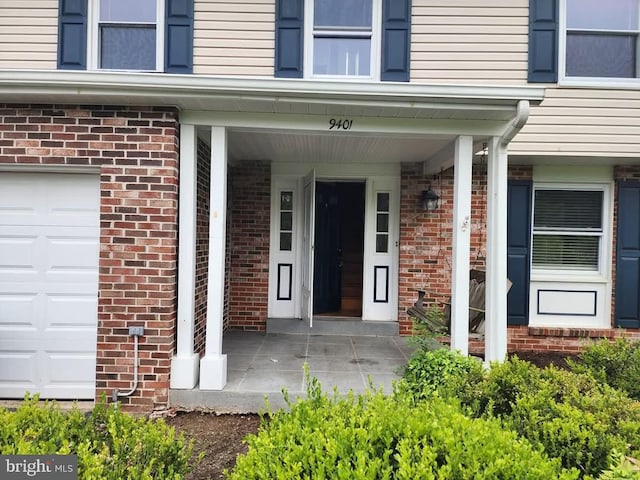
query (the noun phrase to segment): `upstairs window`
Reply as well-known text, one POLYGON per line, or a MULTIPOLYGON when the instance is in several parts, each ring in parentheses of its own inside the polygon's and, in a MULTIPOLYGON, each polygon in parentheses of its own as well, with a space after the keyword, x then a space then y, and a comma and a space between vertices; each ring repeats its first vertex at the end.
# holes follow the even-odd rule
POLYGON ((275 41, 274 72, 276 77, 339 80, 371 80, 408 82, 410 78, 410 54, 411 0, 275 0, 275 41))
POLYGON ((310 67, 306 71, 311 71, 313 76, 363 77, 371 78, 374 71, 378 71, 378 49, 374 47, 379 43, 378 38, 378 28, 374 28, 374 24, 379 24, 379 15, 380 3, 375 0, 310 0, 308 4, 312 13, 312 24, 310 30, 310 35, 307 40, 311 45, 307 47, 307 61, 310 67))
POLYGON ((565 77, 570 78, 580 77, 585 78, 614 78, 629 79, 638 77, 638 41, 640 32, 639 27, 639 0, 565 0, 565 33, 564 37, 565 49, 565 77))
POLYGON ((58 0, 58 44, 57 61, 59 70, 104 70, 158 72, 187 74, 193 72, 193 32, 194 0, 58 0))
POLYGON ((558 189, 536 188, 534 198, 532 266, 534 270, 557 271, 565 272, 572 271, 589 271, 597 273, 601 271, 602 255, 602 245, 604 230, 603 206, 604 198, 604 189, 581 190, 577 189, 558 189))
POLYGON ((162 46, 163 42, 162 2, 158 0, 98 0, 97 20, 94 36, 95 47, 92 59, 97 69, 122 70, 157 71, 162 70, 163 64, 162 46))

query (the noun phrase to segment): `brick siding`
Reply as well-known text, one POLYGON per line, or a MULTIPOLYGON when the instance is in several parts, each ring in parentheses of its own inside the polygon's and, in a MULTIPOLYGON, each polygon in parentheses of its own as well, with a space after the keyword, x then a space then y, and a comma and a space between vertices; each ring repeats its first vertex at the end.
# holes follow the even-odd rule
MULTIPOLYGON (((429 181, 422 176, 421 165, 404 165, 402 172, 400 283, 400 334, 412 334, 411 321, 405 313, 408 306, 412 305, 416 298, 416 286, 420 285, 430 291, 448 295, 450 291, 451 251, 451 236, 453 177, 451 168, 430 180, 433 189, 442 196, 439 211, 433 212, 422 212, 419 203, 420 193, 429 181)), ((508 326, 508 352, 551 351, 579 352, 591 340, 601 338, 617 338, 622 336, 640 339, 640 330, 613 328, 614 303, 612 303, 612 328, 598 329, 568 328, 547 328, 523 326, 508 326)), ((472 185, 472 217, 471 266, 481 266, 484 252, 485 233, 484 226, 486 171, 482 166, 474 166, 472 185)), ((614 171, 614 180, 640 180, 640 166, 615 166, 614 171)), ((532 179, 532 166, 509 166, 509 179, 532 179)), ((612 294, 615 295, 615 253, 617 217, 617 191, 615 191, 612 248, 613 279, 612 294)), ((472 339, 469 343, 470 353, 483 355, 484 351, 484 341, 472 339)))
POLYGON ((199 355, 204 355, 206 333, 206 324, 208 272, 208 264, 210 196, 210 177, 211 147, 202 140, 198 138, 197 147, 197 182, 196 233, 196 270, 194 328, 194 352, 199 355))
POLYGON ((167 405, 168 396, 170 360, 174 350, 176 310, 176 272, 178 145, 176 112, 172 109, 151 107, 0 105, 0 164, 20 164, 68 167, 90 166, 99 167, 101 183, 98 324, 96 382, 97 396, 105 392, 109 398, 113 389, 130 390, 133 379, 133 342, 127 331, 129 326, 143 326, 145 335, 140 338, 139 385, 132 397, 122 399, 123 407, 129 410, 146 411, 167 405))
MULTIPOLYGON (((412 322, 405 310, 414 303, 417 297, 417 289, 424 289, 440 297, 450 296, 452 258, 452 236, 454 175, 452 167, 431 178, 426 178, 422 173, 422 164, 403 164, 401 173, 399 288, 399 330, 401 335, 410 335, 412 331, 412 322), (438 210, 424 211, 421 201, 422 191, 426 189, 430 182, 431 187, 440 197, 438 210)), ((472 183, 471 213, 470 264, 471 268, 484 268, 486 252, 486 164, 473 166, 472 183)))
POLYGON ((230 281, 228 328, 235 329, 265 331, 267 318, 269 265, 271 176, 269 162, 246 162, 242 161, 229 169, 230 181, 228 209, 231 216, 230 225, 228 229, 228 250, 230 257, 227 275, 230 281))

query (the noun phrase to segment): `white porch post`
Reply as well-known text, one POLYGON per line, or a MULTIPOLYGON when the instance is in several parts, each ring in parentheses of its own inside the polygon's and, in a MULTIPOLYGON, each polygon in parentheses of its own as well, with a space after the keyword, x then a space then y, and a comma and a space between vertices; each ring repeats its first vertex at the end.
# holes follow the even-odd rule
POLYGON ((213 126, 211 132, 211 170, 210 193, 209 244, 208 282, 207 290, 208 298, 205 349, 205 354, 200 363, 200 390, 220 390, 225 386, 227 377, 227 358, 222 352, 224 289, 225 267, 225 248, 227 165, 227 135, 226 128, 213 126))
POLYGON ((507 150, 499 137, 493 137, 488 144, 487 201, 486 296, 485 351, 485 360, 487 364, 492 361, 504 361, 507 353, 507 187, 508 169, 507 150))
POLYGON ((473 150, 471 136, 458 136, 455 141, 454 166, 453 236, 452 261, 451 350, 458 350, 464 355, 468 355, 469 319, 469 285, 471 210, 472 174, 472 160, 473 150))
POLYGON ((198 377, 199 359, 193 348, 194 340, 195 285, 196 251, 196 202, 197 180, 197 141, 195 125, 182 124, 180 128, 179 193, 179 239, 178 262, 178 289, 177 334, 177 350, 171 362, 170 387, 176 389, 191 389, 195 387, 198 377))

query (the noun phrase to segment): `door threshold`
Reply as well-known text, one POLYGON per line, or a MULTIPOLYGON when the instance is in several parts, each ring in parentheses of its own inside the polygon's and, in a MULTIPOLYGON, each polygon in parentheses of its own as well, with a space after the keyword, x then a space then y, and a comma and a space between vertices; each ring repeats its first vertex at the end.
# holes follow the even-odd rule
POLYGON ((271 318, 267 319, 267 333, 309 334, 320 335, 353 335, 376 336, 398 336, 399 332, 399 326, 398 322, 390 321, 367 321, 357 317, 326 317, 314 316, 312 329, 308 323, 300 319, 280 318, 271 318))

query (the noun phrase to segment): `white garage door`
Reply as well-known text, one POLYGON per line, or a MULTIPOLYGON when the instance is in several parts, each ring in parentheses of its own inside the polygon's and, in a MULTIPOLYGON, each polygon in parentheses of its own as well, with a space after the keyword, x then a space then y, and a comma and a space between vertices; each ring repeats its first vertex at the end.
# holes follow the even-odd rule
POLYGON ((99 175, 90 174, 0 172, 0 398, 21 398, 26 392, 39 393, 42 398, 77 399, 93 398, 95 386, 99 235, 99 175))

